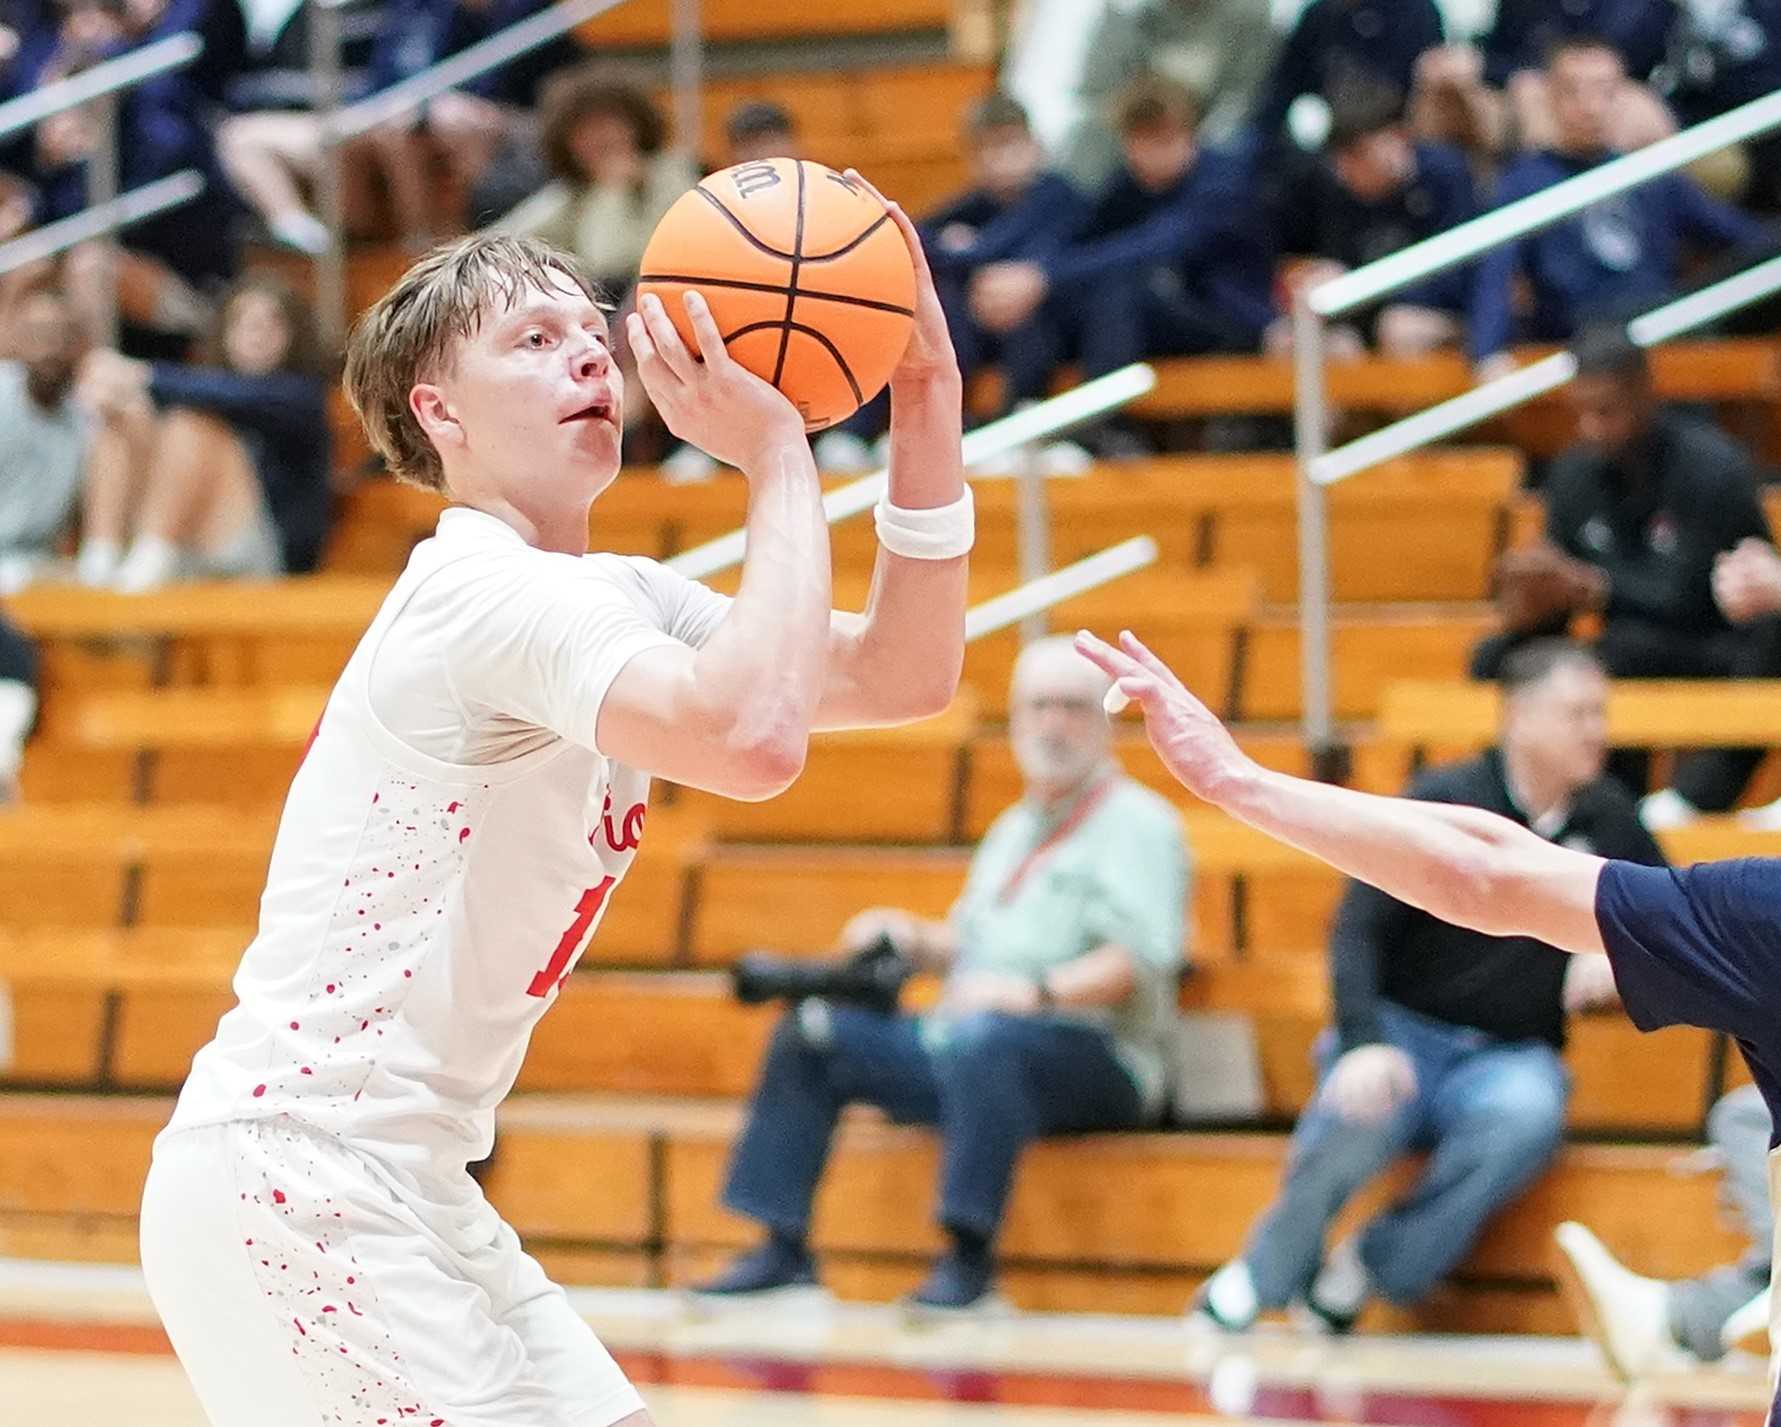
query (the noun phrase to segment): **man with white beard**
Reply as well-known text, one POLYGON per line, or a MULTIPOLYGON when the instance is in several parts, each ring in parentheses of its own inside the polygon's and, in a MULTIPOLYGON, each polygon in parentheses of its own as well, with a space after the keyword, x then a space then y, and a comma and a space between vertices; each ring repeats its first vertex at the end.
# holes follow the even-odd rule
POLYGON ((768 1238, 699 1290, 714 1299, 821 1290, 807 1239, 812 1201, 839 1114, 848 1103, 873 1103, 898 1122, 938 1126, 942 1143, 938 1218, 951 1243, 909 1305, 930 1312, 983 1309, 995 1303, 993 1247, 1019 1154, 1034 1138, 1055 1134, 1128 1129, 1155 1122, 1162 1113, 1178 976, 1182 967, 1188 864, 1179 817, 1168 802, 1123 774, 1111 754, 1111 733, 1101 705, 1109 681, 1060 637, 1028 645, 1015 665, 1010 730, 1026 796, 997 819, 975 853, 963 893, 944 923, 885 907, 862 912, 843 930, 842 948, 858 952, 884 937, 919 967, 946 975, 938 1007, 920 1016, 808 1000, 786 1015, 773 1038, 745 1128, 735 1147, 723 1198, 725 1206, 763 1224, 768 1238))

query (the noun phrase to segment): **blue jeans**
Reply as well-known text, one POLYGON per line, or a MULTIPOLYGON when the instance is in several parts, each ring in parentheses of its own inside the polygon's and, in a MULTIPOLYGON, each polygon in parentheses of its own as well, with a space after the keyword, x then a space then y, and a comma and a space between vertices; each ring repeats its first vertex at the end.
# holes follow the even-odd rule
POLYGON ((1138 1090, 1115 1056, 1110 1038, 1097 1030, 1053 1020, 985 1013, 955 1022, 945 1047, 933 1053, 923 1044, 915 1018, 831 1005, 826 1031, 814 1034, 794 1010, 776 1028, 744 1132, 735 1146, 723 1198, 726 1206, 785 1234, 803 1237, 838 1117, 845 1106, 858 1101, 878 1106, 896 1122, 938 1126, 942 1143, 940 1223, 991 1240, 1002 1218, 1018 1155, 1029 1142, 1046 1134, 1135 1128, 1143 1115, 1138 1090))
MULTIPOLYGON (((1468 1253, 1487 1220, 1542 1173, 1561 1142, 1570 1079, 1558 1053, 1543 1041, 1503 1042, 1477 1030, 1436 1021, 1386 1001, 1379 1011, 1384 1040, 1409 1056, 1417 1077, 1416 1097, 1380 1125, 1355 1125, 1342 1120, 1317 1094, 1295 1127, 1280 1196, 1257 1226, 1244 1253, 1262 1307, 1280 1308, 1307 1291, 1320 1266, 1328 1227, 1352 1195, 1402 1154, 1420 1148, 1431 1152, 1425 1170, 1408 1195, 1366 1226, 1357 1242, 1360 1258, 1379 1294, 1400 1306, 1417 1302, 1468 1253)), ((1327 1032, 1318 1049, 1325 1079, 1337 1055, 1333 1038, 1327 1032)))

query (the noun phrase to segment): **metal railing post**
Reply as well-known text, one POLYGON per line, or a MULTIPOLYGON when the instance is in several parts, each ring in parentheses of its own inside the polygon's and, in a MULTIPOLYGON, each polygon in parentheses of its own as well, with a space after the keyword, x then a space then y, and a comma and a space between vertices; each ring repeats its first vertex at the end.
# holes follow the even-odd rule
POLYGON ((700 156, 703 135, 702 118, 703 43, 700 0, 673 0, 670 73, 673 96, 675 141, 679 149, 696 164, 700 156))
MULTIPOLYGON (((118 94, 114 91, 91 100, 87 112, 94 126, 94 142, 87 160, 87 207, 94 208, 117 199, 119 187, 118 134, 118 94)), ((117 345, 119 325, 118 299, 119 269, 117 244, 109 236, 92 241, 98 269, 93 341, 106 348, 117 345)))
POLYGON ((1296 462, 1296 501, 1300 568, 1299 599, 1303 735, 1317 776, 1329 776, 1334 750, 1331 686, 1330 592, 1327 493, 1312 477, 1312 469, 1326 447, 1329 412, 1324 361, 1324 322, 1310 304, 1308 291, 1299 289, 1293 298, 1294 414, 1296 462))
POLYGON ((327 229, 327 243, 316 264, 317 319, 323 339, 330 351, 338 352, 344 342, 347 316, 346 267, 341 167, 341 143, 334 137, 332 121, 342 101, 341 23, 339 5, 322 0, 311 0, 308 17, 310 59, 316 112, 321 121, 322 149, 316 194, 319 215, 327 229))

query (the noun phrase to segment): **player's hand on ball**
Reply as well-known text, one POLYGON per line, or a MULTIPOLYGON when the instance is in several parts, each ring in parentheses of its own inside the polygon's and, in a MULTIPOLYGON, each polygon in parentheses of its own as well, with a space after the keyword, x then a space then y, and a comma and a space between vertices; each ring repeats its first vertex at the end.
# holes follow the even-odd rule
POLYGON ((849 168, 844 176, 863 185, 878 198, 901 233, 908 248, 916 279, 913 329, 903 355, 891 378, 892 383, 927 380, 937 376, 958 378, 959 370, 947 323, 917 229, 900 206, 887 198, 857 171, 849 168))
POLYGON ((1416 1096, 1417 1080, 1413 1065, 1406 1053, 1389 1044, 1377 1043, 1357 1047, 1341 1056, 1331 1070, 1320 1093, 1330 1108, 1350 1124, 1379 1125, 1416 1096))
POLYGON ((647 293, 627 320, 627 335, 636 359, 638 375, 670 432, 720 461, 751 473, 770 451, 786 443, 803 441, 803 421, 793 404, 772 385, 744 368, 730 357, 707 302, 697 291, 685 294, 686 311, 698 345, 696 355, 682 341, 659 298, 647 293))
POLYGON ((1084 630, 1077 634, 1074 647, 1114 681, 1106 706, 1117 702, 1114 692, 1140 705, 1151 744, 1175 778, 1192 793, 1217 804, 1233 785, 1257 774, 1257 765, 1240 750, 1220 720, 1180 683, 1174 674, 1129 631, 1122 632, 1118 649, 1084 630))

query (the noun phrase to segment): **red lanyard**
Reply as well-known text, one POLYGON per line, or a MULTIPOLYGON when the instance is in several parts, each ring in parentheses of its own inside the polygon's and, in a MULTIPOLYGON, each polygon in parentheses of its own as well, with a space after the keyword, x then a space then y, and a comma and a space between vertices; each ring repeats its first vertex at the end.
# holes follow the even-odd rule
POLYGON ((1033 868, 1061 842, 1076 830, 1098 807, 1112 790, 1117 780, 1117 776, 1109 775, 1095 788, 1083 796, 1075 809, 1037 846, 1025 856, 1010 875, 995 899, 998 904, 1005 904, 1010 901, 1033 868))

